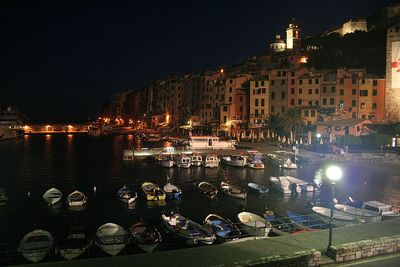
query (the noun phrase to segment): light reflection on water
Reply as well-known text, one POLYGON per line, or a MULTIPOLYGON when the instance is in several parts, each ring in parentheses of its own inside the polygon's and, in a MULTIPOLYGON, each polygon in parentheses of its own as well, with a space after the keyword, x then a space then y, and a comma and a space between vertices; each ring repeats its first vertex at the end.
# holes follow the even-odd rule
MULTIPOLYGON (((77 217, 94 232, 103 223, 114 222, 126 227, 133 223, 138 217, 143 217, 151 223, 158 225, 161 211, 178 208, 181 213, 200 223, 208 213, 216 213, 235 221, 238 212, 245 210, 261 214, 268 208, 278 213, 288 210, 303 211, 307 203, 313 199, 313 193, 303 194, 296 197, 281 194, 273 189, 264 195, 249 193, 247 201, 233 199, 220 194, 214 202, 206 199, 196 191, 194 184, 205 179, 217 186, 223 178, 227 178, 244 187, 250 182, 269 185, 268 177, 285 174, 312 181, 317 170, 324 167, 320 164, 306 164, 297 171, 282 171, 268 163, 265 170, 255 170, 247 168, 235 168, 223 166, 213 169, 194 167, 187 169, 163 169, 151 161, 122 162, 122 150, 134 147, 135 141, 132 136, 123 136, 92 138, 84 135, 54 135, 50 136, 29 136, 17 141, 0 142, 0 168, 2 172, 0 179, 0 187, 6 187, 10 198, 9 205, 0 208, 0 220, 11 227, 0 229, 0 240, 18 242, 23 235, 32 228, 34 222, 56 235, 68 228, 77 217), (143 181, 151 181, 161 185, 165 184, 167 175, 184 191, 181 202, 148 203, 140 193, 140 185, 143 181), (58 187, 63 193, 65 198, 75 189, 84 192, 88 197, 87 206, 82 210, 72 210, 66 207, 64 199, 62 205, 55 207, 47 207, 41 199, 43 193, 51 187, 58 187), (138 202, 128 207, 116 199, 116 193, 124 184, 139 192, 138 202), (29 198, 27 192, 32 192, 29 198), (94 194, 94 185, 97 190, 94 194)), ((336 193, 340 201, 349 196, 358 199, 378 200, 389 203, 396 199, 400 199, 400 184, 399 167, 384 168, 367 164, 361 165, 341 163, 344 173, 342 181, 338 182, 336 193)), ((329 195, 329 186, 324 184, 319 199, 325 201, 329 195)))

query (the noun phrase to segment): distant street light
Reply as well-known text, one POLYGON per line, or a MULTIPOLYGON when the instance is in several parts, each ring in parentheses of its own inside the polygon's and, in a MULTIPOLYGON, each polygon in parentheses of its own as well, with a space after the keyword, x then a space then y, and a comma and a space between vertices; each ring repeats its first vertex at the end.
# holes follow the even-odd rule
POLYGON ((335 182, 341 179, 342 175, 342 170, 340 167, 336 166, 329 166, 326 170, 326 174, 331 183, 332 193, 331 204, 330 219, 329 232, 329 236, 328 251, 332 244, 333 224, 333 215, 334 203, 335 195, 334 197, 335 186, 335 182))
POLYGON ((322 134, 318 133, 316 135, 318 141, 316 142, 318 142, 317 146, 318 156, 320 151, 320 146, 319 148, 320 144, 321 135, 322 134))

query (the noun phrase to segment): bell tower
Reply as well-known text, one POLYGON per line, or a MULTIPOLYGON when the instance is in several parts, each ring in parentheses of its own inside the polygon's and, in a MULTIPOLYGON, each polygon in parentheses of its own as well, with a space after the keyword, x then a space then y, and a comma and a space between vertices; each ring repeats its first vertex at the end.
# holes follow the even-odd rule
POLYGON ((295 50, 300 51, 301 49, 301 41, 300 34, 301 30, 293 18, 293 21, 289 24, 287 29, 286 32, 286 40, 287 38, 286 45, 286 49, 291 50, 295 50))

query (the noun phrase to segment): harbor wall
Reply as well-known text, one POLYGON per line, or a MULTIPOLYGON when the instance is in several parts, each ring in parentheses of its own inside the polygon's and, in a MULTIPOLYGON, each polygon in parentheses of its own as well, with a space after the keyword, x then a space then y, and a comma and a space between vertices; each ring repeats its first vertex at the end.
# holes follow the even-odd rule
POLYGON ((371 257, 380 255, 393 253, 400 252, 400 235, 394 235, 394 236, 378 238, 378 239, 358 241, 358 242, 347 243, 336 246, 331 246, 328 252, 328 256, 332 258, 336 263, 352 261, 353 260, 371 257))

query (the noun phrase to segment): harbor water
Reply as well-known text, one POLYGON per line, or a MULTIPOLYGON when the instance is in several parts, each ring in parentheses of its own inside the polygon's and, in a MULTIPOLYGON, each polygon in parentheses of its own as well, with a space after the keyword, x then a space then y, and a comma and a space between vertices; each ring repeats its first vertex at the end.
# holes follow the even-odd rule
MULTIPOLYGON (((247 168, 237 168, 222 165, 218 168, 208 169, 201 167, 192 167, 188 169, 169 168, 165 169, 150 161, 122 161, 122 153, 124 149, 132 148, 135 141, 133 135, 123 135, 94 138, 86 135, 32 135, 16 140, 0 142, 0 187, 6 188, 9 198, 7 205, 0 206, 0 243, 17 248, 18 243, 25 234, 36 227, 47 230, 56 238, 64 235, 77 219, 94 234, 99 226, 105 223, 112 222, 127 228, 140 218, 144 218, 149 223, 159 227, 161 213, 176 210, 186 217, 201 223, 209 213, 215 213, 236 222, 238 213, 245 210, 261 215, 268 209, 278 214, 287 210, 295 211, 306 214, 312 212, 307 209, 309 202, 324 201, 329 197, 329 185, 323 185, 321 192, 316 194, 310 193, 295 195, 284 195, 275 189, 267 177, 286 174, 312 182, 317 171, 325 166, 320 163, 303 164, 298 170, 284 171, 267 162, 265 170, 255 170, 247 168), (219 194, 216 200, 205 199, 196 189, 194 183, 204 180, 218 186, 223 179, 227 179, 245 188, 250 181, 269 186, 271 191, 263 195, 249 193, 246 201, 232 198, 219 194), (140 188, 141 182, 150 181, 162 186, 166 183, 167 176, 184 191, 180 202, 169 201, 152 203, 145 200, 140 188), (88 196, 87 205, 81 210, 70 210, 64 200, 73 190, 79 190, 88 196), (138 192, 139 196, 135 204, 128 207, 116 197, 117 190, 125 185, 138 192), (54 207, 47 206, 42 199, 43 192, 54 186, 63 192, 62 204, 54 207)), ((343 179, 336 184, 336 194, 340 201, 349 196, 361 200, 377 200, 398 206, 400 197, 400 169, 398 165, 384 166, 346 162, 338 163, 343 169, 343 179)), ((184 248, 183 244, 171 240, 160 246, 160 250, 184 248)), ((131 253, 141 253, 135 250, 131 253)))

